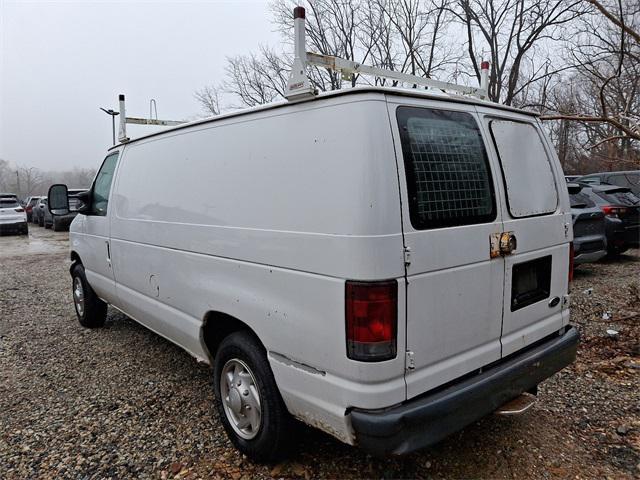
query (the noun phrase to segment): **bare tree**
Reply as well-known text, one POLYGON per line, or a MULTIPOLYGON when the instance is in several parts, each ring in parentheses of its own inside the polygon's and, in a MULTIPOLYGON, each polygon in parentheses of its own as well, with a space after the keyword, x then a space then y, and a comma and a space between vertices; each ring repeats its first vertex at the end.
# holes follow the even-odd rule
POLYGON ((208 115, 216 116, 220 114, 220 87, 213 85, 207 85, 194 92, 194 96, 204 112, 208 115))
POLYGON ((290 61, 286 57, 265 46, 261 46, 258 54, 241 55, 227 58, 228 64, 226 68, 227 78, 224 89, 237 97, 243 106, 254 106, 271 102, 285 94, 288 78, 290 61))
POLYGON ((15 170, 11 170, 8 160, 0 159, 0 192, 7 192, 15 188, 15 170))
POLYGON ((580 35, 576 35, 570 58, 582 86, 573 109, 558 108, 554 113, 541 118, 548 120, 576 121, 583 125, 593 148, 609 142, 617 143, 627 154, 630 147, 630 142, 640 140, 640 45, 638 32, 640 25, 640 3, 634 2, 624 3, 620 0, 616 0, 615 6, 608 7, 595 0, 588 1, 596 7, 597 11, 582 22, 580 35))
POLYGON ((469 64, 471 64, 471 74, 480 80, 480 60, 489 60, 491 64, 489 78, 489 99, 511 105, 516 97, 530 84, 562 71, 564 67, 553 70, 547 68, 546 56, 539 51, 543 44, 548 48, 563 38, 565 31, 563 27, 584 13, 584 3, 579 0, 457 0, 455 7, 451 10, 465 30, 469 64))
POLYGON ((31 195, 39 188, 40 188, 43 180, 43 176, 40 170, 34 167, 27 167, 24 166, 18 167, 17 171, 20 184, 20 190, 19 194, 23 197, 31 195))

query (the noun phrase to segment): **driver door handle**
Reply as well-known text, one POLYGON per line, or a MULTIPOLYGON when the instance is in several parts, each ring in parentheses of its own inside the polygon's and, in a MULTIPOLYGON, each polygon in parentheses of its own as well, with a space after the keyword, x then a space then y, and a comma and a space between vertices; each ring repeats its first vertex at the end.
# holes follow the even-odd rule
POLYGON ((111 261, 110 244, 108 240, 106 241, 105 241, 107 253, 107 262, 110 269, 111 267, 111 261))

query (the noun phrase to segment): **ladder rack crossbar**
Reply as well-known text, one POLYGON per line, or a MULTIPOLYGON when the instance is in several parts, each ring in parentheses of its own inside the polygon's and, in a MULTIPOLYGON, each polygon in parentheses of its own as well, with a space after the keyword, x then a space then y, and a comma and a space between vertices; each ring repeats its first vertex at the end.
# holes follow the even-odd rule
POLYGON ((306 51, 306 13, 303 7, 294 7, 294 58, 288 81, 285 97, 290 101, 303 100, 316 97, 317 92, 311 83, 307 74, 308 67, 313 65, 340 73, 343 77, 355 74, 370 75, 413 85, 418 85, 447 92, 455 92, 465 95, 472 95, 482 99, 487 98, 489 89, 488 84, 489 62, 482 61, 480 72, 480 87, 474 87, 445 82, 387 69, 366 65, 350 60, 328 55, 324 55, 306 51))
POLYGON ((126 123, 131 124, 147 125, 170 126, 174 126, 178 125, 186 123, 182 121, 166 120, 161 120, 149 118, 149 119, 145 118, 131 117, 126 117, 126 123))
POLYGON ((153 98, 150 103, 150 117, 152 114, 152 106, 155 107, 156 118, 148 118, 130 117, 126 116, 125 103, 125 96, 122 94, 119 95, 119 113, 120 118, 118 139, 122 143, 130 141, 127 135, 126 126, 128 124, 167 126, 174 126, 186 123, 185 121, 165 120, 161 120, 157 119, 157 109, 155 100, 153 98))
POLYGON ((486 96, 486 90, 478 87, 472 87, 421 77, 414 75, 386 69, 365 65, 349 60, 327 55, 322 55, 311 52, 306 52, 308 64, 330 69, 345 74, 364 74, 406 83, 447 91, 453 91, 467 95, 486 96))

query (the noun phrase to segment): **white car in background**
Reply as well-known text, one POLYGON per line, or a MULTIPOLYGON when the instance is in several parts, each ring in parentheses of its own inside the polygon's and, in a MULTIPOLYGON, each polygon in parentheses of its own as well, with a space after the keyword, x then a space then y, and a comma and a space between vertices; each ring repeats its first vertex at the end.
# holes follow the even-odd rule
POLYGON ((15 194, 0 194, 0 233, 11 232, 24 235, 28 235, 28 226, 26 213, 15 194))

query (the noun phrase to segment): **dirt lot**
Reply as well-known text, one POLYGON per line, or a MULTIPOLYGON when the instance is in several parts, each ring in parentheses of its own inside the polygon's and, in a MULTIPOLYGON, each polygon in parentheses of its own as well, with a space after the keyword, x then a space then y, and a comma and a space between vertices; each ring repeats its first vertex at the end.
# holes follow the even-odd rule
POLYGON ((71 300, 67 257, 63 250, 67 236, 32 226, 31 239, 0 236, 0 478, 20 479, 29 477, 58 478, 264 478, 268 477, 391 478, 640 478, 640 255, 637 249, 619 259, 579 267, 573 286, 573 321, 584 335, 577 363, 540 386, 540 401, 526 415, 517 418, 489 417, 432 448, 403 458, 375 458, 310 429, 303 430, 301 441, 290 461, 275 465, 253 465, 237 453, 227 441, 214 410, 210 370, 167 341, 141 327, 115 310, 110 310, 106 328, 94 331, 82 329, 77 323, 71 300), (619 332, 615 339, 607 334, 607 328, 619 332))

